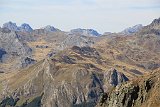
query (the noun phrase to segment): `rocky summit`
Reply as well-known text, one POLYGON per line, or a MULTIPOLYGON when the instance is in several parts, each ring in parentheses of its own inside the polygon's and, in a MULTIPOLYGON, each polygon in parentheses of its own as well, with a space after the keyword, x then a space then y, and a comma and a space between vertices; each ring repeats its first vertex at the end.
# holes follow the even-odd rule
POLYGON ((16 23, 14 23, 10 21, 6 23, 4 23, 2 28, 7 28, 12 31, 16 31, 27 32, 32 32, 33 30, 30 26, 29 24, 24 23, 20 26, 17 26, 16 23))
POLYGON ((80 34, 78 35, 91 36, 100 36, 102 34, 100 34, 96 31, 92 29, 84 29, 78 28, 76 29, 72 29, 70 32, 74 34, 78 34, 76 35, 80 34))
POLYGON ((160 105, 160 79, 159 81, 160 72, 160 18, 155 20, 146 26, 138 25, 127 29, 120 33, 104 33, 104 35, 99 34, 98 32, 92 29, 74 29, 68 32, 60 30, 54 27, 49 25, 45 27, 34 29, 31 28, 29 24, 24 23, 19 28, 15 23, 11 22, 5 23, 0 30, 0 107, 159 107, 160 105))
POLYGON ((123 31, 120 33, 125 34, 131 34, 135 33, 139 31, 143 28, 143 25, 141 24, 137 24, 139 25, 136 25, 132 27, 127 28, 123 31))

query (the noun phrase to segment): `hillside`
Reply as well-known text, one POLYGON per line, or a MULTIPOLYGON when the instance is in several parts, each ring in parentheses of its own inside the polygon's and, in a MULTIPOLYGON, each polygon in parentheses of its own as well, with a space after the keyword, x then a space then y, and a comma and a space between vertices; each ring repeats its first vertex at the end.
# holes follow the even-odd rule
MULTIPOLYGON (((143 52, 143 54, 138 62, 141 62, 142 67, 147 68, 145 69, 149 69, 153 70, 148 74, 143 76, 138 77, 138 78, 121 85, 117 86, 112 90, 109 92, 103 93, 103 94, 100 99, 99 102, 96 107, 158 107, 160 106, 159 101, 159 96, 160 98, 159 91, 159 83, 160 85, 159 78, 159 73, 160 75, 159 66, 159 60, 156 59, 159 58, 159 45, 160 47, 159 40, 160 35, 156 32, 159 32, 159 21, 160 19, 155 19, 150 25, 146 26, 141 30, 134 35, 134 37, 129 37, 128 41, 129 40, 131 39, 132 44, 137 45, 141 49, 138 53, 142 51, 142 49, 149 52, 146 58, 145 57, 146 52, 143 52), (144 66, 143 62, 148 62, 147 66, 144 66), (147 57, 150 55, 153 57, 157 56, 157 58, 152 58, 147 57), (144 57, 145 60, 141 61, 144 57), (149 61, 152 60, 151 62, 149 61)), ((133 53, 135 51, 132 51, 132 55, 133 53)), ((134 55, 136 55, 137 56, 138 55, 134 53, 134 55)), ((134 56, 132 59, 134 60, 134 56)))
POLYGON ((105 62, 100 54, 93 48, 88 47, 84 47, 80 48, 81 47, 74 46, 74 47, 61 52, 57 55, 52 58, 43 60, 32 66, 27 69, 18 72, 13 75, 7 74, 1 77, 1 83, 2 81, 1 88, 1 93, 3 93, 0 98, 2 98, 7 95, 10 95, 10 98, 5 99, 1 102, 1 106, 4 105, 8 105, 14 104, 14 106, 21 106, 25 104, 30 107, 40 107, 38 106, 32 106, 38 104, 36 103, 41 103, 43 107, 66 106, 74 106, 78 105, 87 104, 95 105, 101 93, 105 92, 103 87, 115 86, 129 80, 124 74, 112 69, 108 75, 107 69, 101 64, 105 62), (34 100, 39 97, 40 98, 38 102, 34 100), (103 81, 111 81, 107 84, 103 81), (114 81, 115 78, 118 81, 114 81), (110 76, 113 75, 113 77, 110 76))

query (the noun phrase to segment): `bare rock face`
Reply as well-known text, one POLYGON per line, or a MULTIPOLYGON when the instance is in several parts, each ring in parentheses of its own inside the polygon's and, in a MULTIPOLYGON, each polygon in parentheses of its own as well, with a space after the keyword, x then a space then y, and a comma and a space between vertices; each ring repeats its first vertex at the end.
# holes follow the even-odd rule
POLYGON ((156 19, 154 19, 152 23, 151 24, 151 25, 156 26, 158 25, 159 27, 160 23, 160 18, 156 19))
POLYGON ((9 32, 2 31, 1 33, 0 31, 0 47, 4 48, 7 52, 8 53, 18 55, 23 55, 21 54, 25 55, 31 52, 31 51, 27 45, 23 43, 23 42, 19 40, 19 36, 15 33, 17 32, 11 32, 13 31, 9 32))
POLYGON ((108 81, 110 85, 116 86, 120 84, 129 80, 124 74, 119 72, 115 69, 111 69, 111 70, 105 73, 105 79, 107 80, 106 83, 108 81))
POLYGON ((6 23, 4 23, 2 28, 8 28, 10 30, 14 31, 18 31, 18 27, 17 27, 16 23, 14 23, 10 21, 6 23))
POLYGON ((2 48, 0 48, 0 61, 3 62, 3 56, 8 53, 2 48))
POLYGON ((110 90, 116 86, 121 84, 127 81, 129 81, 129 80, 123 73, 119 72, 115 69, 111 68, 113 69, 111 69, 108 71, 104 73, 104 84, 103 88, 104 86, 104 91, 105 93, 110 91, 110 90))
POLYGON ((160 23, 160 18, 153 20, 151 24, 146 26, 139 32, 137 32, 141 35, 148 34, 160 35, 160 25, 159 21, 160 23))
POLYGON ((24 32, 32 32, 33 30, 30 26, 29 24, 24 23, 19 27, 19 31, 24 32))
POLYGON ((1 48, 0 53, 0 60, 4 62, 5 63, 11 63, 14 59, 15 61, 16 62, 12 64, 15 64, 15 69, 16 68, 17 68, 16 66, 22 66, 21 64, 19 65, 16 64, 20 63, 22 57, 30 56, 32 52, 32 49, 26 45, 26 43, 22 41, 17 33, 6 28, 2 28, 0 32, 0 50, 1 48))
POLYGON ((159 84, 160 86, 159 77, 160 72, 158 71, 151 74, 141 78, 137 80, 134 80, 132 81, 118 86, 109 93, 107 94, 103 94, 102 99, 101 97, 100 103, 96 106, 99 107, 134 107, 147 107, 145 106, 152 107, 159 107, 160 105, 159 100, 160 102, 160 97, 159 90, 160 92, 159 84))
POLYGON ((25 57, 21 59, 21 64, 23 68, 27 67, 28 65, 32 65, 36 63, 36 60, 33 59, 29 57, 25 57))

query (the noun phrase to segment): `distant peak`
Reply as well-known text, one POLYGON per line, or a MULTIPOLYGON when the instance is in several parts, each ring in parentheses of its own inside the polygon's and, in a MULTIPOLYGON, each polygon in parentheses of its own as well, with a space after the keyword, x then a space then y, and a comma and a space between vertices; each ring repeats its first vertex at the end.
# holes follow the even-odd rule
POLYGON ((11 21, 4 23, 7 24, 12 24, 16 25, 17 24, 11 21))
POLYGON ((23 31, 30 32, 34 30, 30 27, 30 25, 26 23, 23 23, 19 28, 20 31, 23 31))
POLYGON ((127 28, 120 33, 127 34, 132 34, 137 32, 143 28, 143 25, 142 24, 139 24, 135 25, 131 27, 127 28))
POLYGON ((99 34, 96 30, 92 29, 86 29, 79 28, 75 29, 72 29, 70 32, 74 34, 77 34, 87 36, 100 36, 102 34, 99 34))
POLYGON ((4 23, 3 26, 6 25, 12 25, 17 26, 16 23, 15 23, 11 21, 4 23))
POLYGON ((21 26, 30 26, 30 25, 26 23, 22 23, 24 24, 21 24, 21 26))
POLYGON ((42 28, 43 29, 47 31, 52 32, 58 31, 60 30, 50 25, 48 25, 42 28))
POLYGON ((156 19, 154 19, 151 24, 153 25, 154 24, 160 24, 160 18, 156 19))
POLYGON ((4 23, 2 28, 8 28, 10 30, 17 31, 18 29, 17 25, 15 25, 17 24, 10 21, 6 23, 4 23))
POLYGON ((12 31, 16 31, 29 32, 33 31, 33 30, 30 26, 29 24, 25 23, 24 22, 21 26, 17 26, 16 23, 14 23, 10 21, 6 23, 4 23, 2 28, 7 28, 12 31))

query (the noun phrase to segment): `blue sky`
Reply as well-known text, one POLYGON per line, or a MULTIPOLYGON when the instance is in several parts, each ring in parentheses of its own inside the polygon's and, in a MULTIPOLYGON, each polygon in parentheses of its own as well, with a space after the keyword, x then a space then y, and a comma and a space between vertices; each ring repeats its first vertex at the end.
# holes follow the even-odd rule
POLYGON ((136 24, 141 24, 146 25, 150 23, 153 19, 158 18, 160 17, 160 1, 158 0, 0 0, 0 23, 1 27, 5 22, 11 21, 16 22, 18 26, 19 25, 23 23, 28 23, 34 28, 40 28, 47 25, 53 25, 53 26, 65 31, 69 31, 70 29, 77 28, 91 28, 95 29, 101 33, 110 31, 111 32, 118 32, 122 30, 127 27, 132 26, 136 24))

